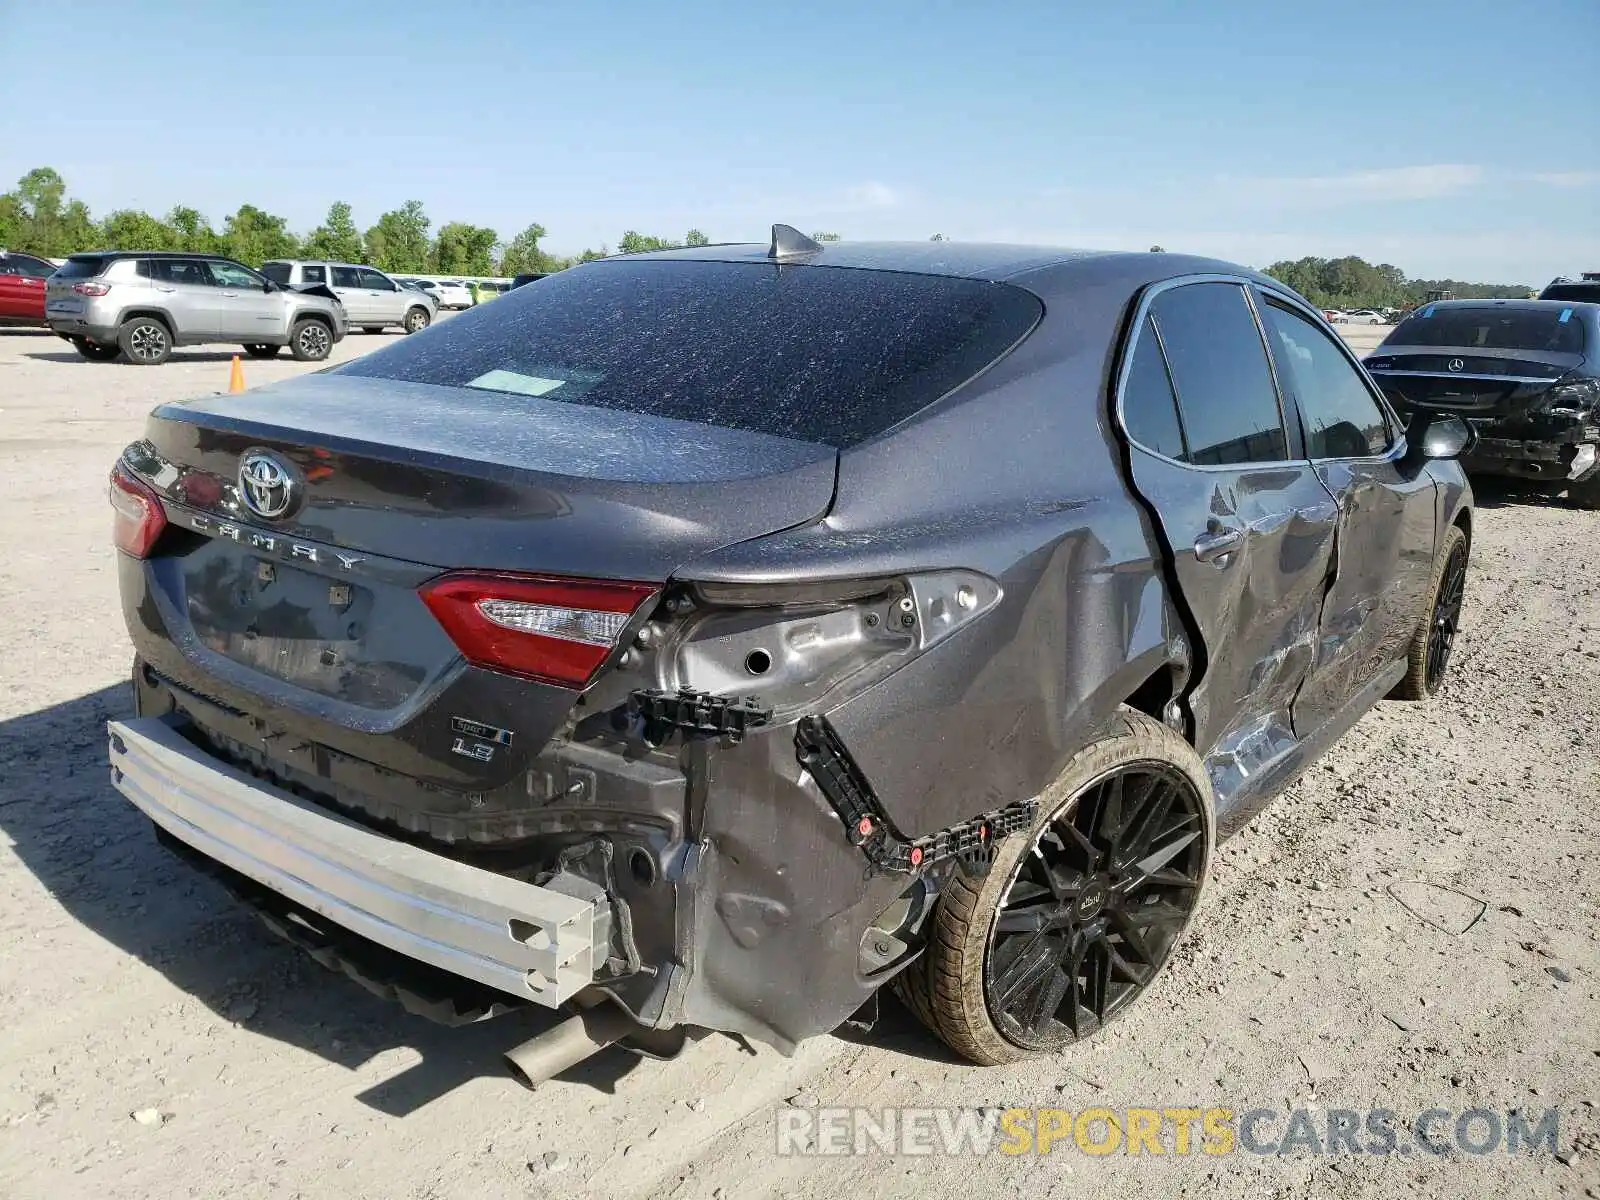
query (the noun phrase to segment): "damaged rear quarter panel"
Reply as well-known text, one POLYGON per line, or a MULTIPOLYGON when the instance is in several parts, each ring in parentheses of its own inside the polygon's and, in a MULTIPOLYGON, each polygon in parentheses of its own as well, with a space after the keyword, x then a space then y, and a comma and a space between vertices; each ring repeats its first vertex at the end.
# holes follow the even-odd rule
POLYGON ((981 571, 1000 582, 1004 595, 996 609, 827 714, 900 831, 909 837, 926 835, 999 805, 1037 795, 1149 675, 1183 659, 1160 560, 1143 512, 1126 491, 1104 397, 1116 329, 1129 297, 1126 286, 1098 289, 1080 284, 1073 292, 1074 316, 1030 340, 950 403, 841 456, 838 496, 829 516, 821 522, 720 552, 684 567, 684 578, 747 583, 857 577, 953 568, 981 571))

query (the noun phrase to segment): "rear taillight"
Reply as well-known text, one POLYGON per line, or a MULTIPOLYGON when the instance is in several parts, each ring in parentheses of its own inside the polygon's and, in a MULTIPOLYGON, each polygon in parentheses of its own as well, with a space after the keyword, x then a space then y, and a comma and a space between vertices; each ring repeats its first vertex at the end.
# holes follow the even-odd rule
POLYGON ((609 657, 638 608, 658 590, 656 585, 484 573, 458 573, 440 577, 423 586, 420 597, 467 660, 488 669, 572 688, 585 687, 609 657))
POLYGON ((154 490, 131 474, 123 464, 119 463, 111 472, 109 495, 114 514, 113 527, 113 541, 118 549, 136 558, 145 558, 168 524, 161 501, 154 490))
POLYGON ((97 282, 84 282, 73 285, 73 291, 77 294, 92 297, 100 297, 109 293, 110 285, 97 282))

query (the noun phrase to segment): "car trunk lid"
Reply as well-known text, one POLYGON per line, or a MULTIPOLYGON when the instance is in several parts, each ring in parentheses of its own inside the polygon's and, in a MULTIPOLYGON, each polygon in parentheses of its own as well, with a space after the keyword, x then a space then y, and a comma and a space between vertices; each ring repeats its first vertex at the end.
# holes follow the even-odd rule
POLYGON ((1477 348, 1464 346, 1385 346, 1366 359, 1367 369, 1402 413, 1417 408, 1453 411, 1476 417, 1509 417, 1522 414, 1564 376, 1584 361, 1582 354, 1477 348))
MULTIPOLYGON (((124 461, 161 496, 173 523, 189 532, 162 544, 147 570, 171 636, 204 679, 222 679, 272 707, 319 719, 315 737, 361 755, 363 736, 391 732, 421 717, 434 698, 460 681, 462 651, 422 598, 422 584, 452 571, 639 583, 631 604, 643 603, 687 559, 823 516, 833 496, 837 456, 833 448, 678 420, 460 388, 334 375, 316 375, 234 396, 219 396, 159 408, 124 461), (287 472, 288 506, 276 519, 241 473, 241 463, 263 458, 287 472)), ((517 680, 518 750, 536 750, 563 722, 583 686, 538 678, 517 680)))

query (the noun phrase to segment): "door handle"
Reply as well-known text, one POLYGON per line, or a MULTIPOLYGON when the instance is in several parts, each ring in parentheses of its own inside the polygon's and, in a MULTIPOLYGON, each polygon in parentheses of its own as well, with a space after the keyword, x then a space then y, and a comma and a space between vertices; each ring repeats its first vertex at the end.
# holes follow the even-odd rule
POLYGON ((1229 555, 1243 543, 1245 535, 1243 530, 1229 527, 1215 527, 1195 540, 1193 548, 1196 559, 1202 562, 1218 562, 1219 566, 1228 564, 1217 561, 1229 555))
POLYGON ((236 298, 240 293, 229 291, 225 291, 220 293, 223 297, 230 298, 236 298))
POLYGON ((175 287, 169 286, 157 286, 155 290, 165 293, 172 293, 176 291, 175 287))

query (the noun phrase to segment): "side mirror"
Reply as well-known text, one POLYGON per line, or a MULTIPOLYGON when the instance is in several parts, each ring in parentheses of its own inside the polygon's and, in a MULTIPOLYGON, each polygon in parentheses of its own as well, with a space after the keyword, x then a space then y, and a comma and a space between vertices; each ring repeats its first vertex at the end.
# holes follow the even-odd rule
POLYGON ((1461 417, 1451 414, 1418 410, 1413 416, 1407 428, 1407 439, 1413 455, 1429 460, 1457 458, 1471 451, 1479 441, 1476 431, 1461 417))
POLYGON ((262 289, 264 293, 271 293, 278 290, 277 285, 270 279, 264 280, 262 289))

